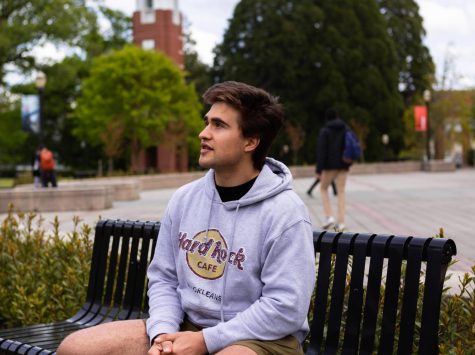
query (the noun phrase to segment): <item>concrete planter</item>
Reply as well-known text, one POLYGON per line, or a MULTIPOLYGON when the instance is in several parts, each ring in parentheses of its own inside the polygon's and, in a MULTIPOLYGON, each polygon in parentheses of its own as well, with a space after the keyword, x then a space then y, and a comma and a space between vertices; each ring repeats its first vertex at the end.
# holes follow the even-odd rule
POLYGON ((41 189, 11 189, 3 191, 0 190, 0 213, 8 212, 9 204, 12 203, 16 211, 30 212, 33 211, 41 212, 66 211, 79 211, 102 210, 112 207, 113 195, 113 190, 111 187, 99 186, 91 186, 87 188, 65 187, 41 189))

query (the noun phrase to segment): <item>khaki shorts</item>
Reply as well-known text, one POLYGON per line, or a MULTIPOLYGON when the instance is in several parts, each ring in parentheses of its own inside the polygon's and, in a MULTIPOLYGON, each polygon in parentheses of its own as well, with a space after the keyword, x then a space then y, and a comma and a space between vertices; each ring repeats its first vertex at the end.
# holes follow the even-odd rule
MULTIPOLYGON (((258 355, 303 355, 303 350, 301 345, 295 337, 290 335, 283 338, 275 340, 270 341, 258 340, 244 340, 236 342, 230 345, 238 345, 246 347, 254 351, 258 355)), ((185 320, 181 327, 181 331, 199 331, 203 329, 187 320, 185 320)))

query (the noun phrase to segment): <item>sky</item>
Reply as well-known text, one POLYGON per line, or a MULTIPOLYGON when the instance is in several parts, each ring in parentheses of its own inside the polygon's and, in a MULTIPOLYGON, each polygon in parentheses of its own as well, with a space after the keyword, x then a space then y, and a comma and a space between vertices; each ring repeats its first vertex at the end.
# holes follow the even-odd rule
MULTIPOLYGON (((436 65, 436 72, 437 78, 441 77, 446 59, 450 59, 452 65, 448 66, 451 72, 450 78, 457 78, 448 82, 446 88, 450 89, 475 88, 475 0, 416 0, 420 8, 420 13, 424 20, 424 27, 426 31, 424 42, 429 49, 436 65)), ((189 27, 193 39, 197 42, 196 49, 202 61, 211 65, 213 60, 213 55, 212 51, 215 45, 221 42, 224 33, 235 6, 240 0, 178 0, 180 9, 185 18, 185 22, 189 27)), ((135 11, 136 0, 103 0, 106 6, 123 11, 129 16, 135 11)), ((50 46, 36 50, 40 57, 59 57, 63 56, 50 46)))

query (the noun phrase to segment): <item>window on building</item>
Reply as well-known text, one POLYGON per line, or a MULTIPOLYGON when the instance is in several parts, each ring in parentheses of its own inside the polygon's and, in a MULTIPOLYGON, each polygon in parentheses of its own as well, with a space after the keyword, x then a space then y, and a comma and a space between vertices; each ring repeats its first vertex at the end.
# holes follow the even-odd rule
POLYGON ((153 0, 146 0, 145 3, 146 10, 147 9, 152 9, 153 7, 153 0))
POLYGON ((155 48, 155 40, 151 39, 147 39, 142 41, 142 48, 146 50, 154 50, 155 48))
POLYGON ((153 8, 150 8, 146 7, 142 12, 141 10, 140 21, 143 24, 151 24, 155 23, 156 19, 155 16, 155 12, 153 8))

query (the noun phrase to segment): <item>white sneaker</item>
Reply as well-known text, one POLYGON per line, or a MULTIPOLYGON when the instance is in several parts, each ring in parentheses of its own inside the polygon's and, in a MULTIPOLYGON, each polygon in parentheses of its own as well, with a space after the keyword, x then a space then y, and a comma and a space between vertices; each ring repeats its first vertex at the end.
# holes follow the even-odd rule
POLYGON ((329 229, 334 226, 336 221, 334 217, 330 216, 328 217, 327 217, 325 222, 323 226, 322 225, 322 229, 329 229))
POLYGON ((337 224, 336 224, 334 228, 336 229, 334 230, 338 232, 342 232, 344 231, 346 226, 343 223, 339 224, 341 223, 337 224))

